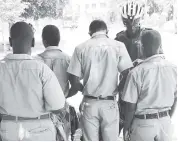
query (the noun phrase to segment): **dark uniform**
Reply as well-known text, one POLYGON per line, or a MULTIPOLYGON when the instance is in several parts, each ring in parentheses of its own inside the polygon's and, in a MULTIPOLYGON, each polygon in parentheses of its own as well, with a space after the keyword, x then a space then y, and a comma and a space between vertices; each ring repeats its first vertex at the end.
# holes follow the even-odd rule
MULTIPOLYGON (((119 41, 124 43, 130 56, 133 62, 134 61, 137 59, 145 59, 143 52, 143 48, 141 43, 141 39, 142 33, 146 31, 147 30, 153 30, 149 28, 140 28, 138 32, 132 37, 129 36, 126 31, 122 31, 118 33, 117 34, 115 40, 119 41)), ((163 54, 163 51, 161 47, 160 50, 160 54, 163 54)))

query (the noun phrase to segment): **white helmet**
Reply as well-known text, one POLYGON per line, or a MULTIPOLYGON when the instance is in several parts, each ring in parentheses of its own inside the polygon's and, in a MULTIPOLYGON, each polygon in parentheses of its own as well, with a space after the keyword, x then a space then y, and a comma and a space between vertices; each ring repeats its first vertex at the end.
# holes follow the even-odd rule
POLYGON ((134 0, 130 0, 122 6, 121 12, 121 16, 126 19, 131 19, 131 20, 135 19, 140 18, 143 16, 144 9, 143 5, 139 3, 134 0))

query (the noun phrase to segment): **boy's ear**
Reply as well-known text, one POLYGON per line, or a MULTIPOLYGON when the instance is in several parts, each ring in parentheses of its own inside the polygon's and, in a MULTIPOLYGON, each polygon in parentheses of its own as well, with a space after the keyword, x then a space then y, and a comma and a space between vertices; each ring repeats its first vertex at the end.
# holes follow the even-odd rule
POLYGON ((9 43, 12 48, 12 40, 10 36, 9 38, 9 43))
POLYGON ((30 46, 34 47, 35 45, 35 39, 33 37, 32 41, 32 45, 30 46))
POLYGON ((106 30, 106 34, 108 34, 109 30, 106 30))
POLYGON ((87 33, 91 36, 92 36, 92 33, 90 32, 87 33))
POLYGON ((44 47, 48 47, 47 41, 43 39, 42 41, 44 46, 44 47))

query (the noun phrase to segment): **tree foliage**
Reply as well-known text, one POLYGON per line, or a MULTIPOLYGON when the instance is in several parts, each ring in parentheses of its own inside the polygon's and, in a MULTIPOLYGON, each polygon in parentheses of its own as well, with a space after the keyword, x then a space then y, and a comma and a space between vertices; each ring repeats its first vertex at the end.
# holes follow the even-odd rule
POLYGON ((57 18, 62 16, 63 10, 63 9, 68 2, 68 0, 24 0, 22 1, 30 3, 30 5, 26 10, 25 8, 25 12, 22 15, 23 17, 28 18, 33 18, 35 20, 39 20, 37 19, 48 17, 53 18, 57 18))
POLYGON ((25 8, 28 8, 29 4, 26 2, 21 2, 21 0, 0 0, 0 20, 4 22, 8 22, 11 23, 15 21, 20 19, 20 15, 23 13, 25 8))
POLYGON ((149 7, 148 10, 148 14, 151 15, 154 13, 162 14, 163 13, 167 13, 167 20, 171 20, 173 19, 173 15, 174 9, 173 11, 174 0, 147 0, 147 6, 149 7))

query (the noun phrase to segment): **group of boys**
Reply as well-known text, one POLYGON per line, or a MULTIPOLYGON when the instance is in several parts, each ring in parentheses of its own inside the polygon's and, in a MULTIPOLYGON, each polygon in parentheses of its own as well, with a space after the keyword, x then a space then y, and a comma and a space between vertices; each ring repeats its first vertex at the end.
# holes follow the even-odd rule
POLYGON ((117 141, 122 127, 123 129, 124 140, 140 140, 144 141, 171 140, 171 118, 174 112, 177 101, 177 70, 176 66, 168 62, 164 57, 161 43, 161 35, 157 31, 141 27, 140 22, 144 10, 142 5, 132 0, 127 2, 122 8, 121 14, 126 30, 117 34, 115 40, 108 37, 108 29, 106 23, 101 20, 96 20, 92 21, 89 27, 89 34, 92 38, 77 46, 71 58, 59 49, 60 35, 59 29, 53 25, 48 25, 43 28, 42 35, 42 39, 45 51, 34 58, 31 55, 31 48, 34 47, 34 32, 31 26, 24 22, 17 22, 11 27, 9 40, 10 44, 13 49, 13 54, 8 54, 0 63, 0 112, 1 116, 0 135, 2 140, 24 140, 43 141, 68 140, 69 134, 77 132, 79 127, 82 131, 82 135, 79 139, 87 141, 97 141, 101 140, 108 141, 117 141), (80 106, 80 124, 78 124, 78 118, 73 108, 66 103, 66 99, 75 95, 79 91, 83 93, 83 99, 80 106), (119 93, 119 101, 115 98, 119 93), (65 125, 71 123, 69 127, 65 125), (83 79, 83 83, 79 82, 83 79), (54 121, 56 117, 58 121, 54 121), (72 126, 74 130, 71 132, 72 126))

